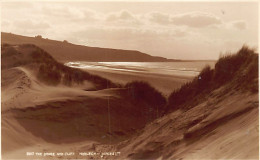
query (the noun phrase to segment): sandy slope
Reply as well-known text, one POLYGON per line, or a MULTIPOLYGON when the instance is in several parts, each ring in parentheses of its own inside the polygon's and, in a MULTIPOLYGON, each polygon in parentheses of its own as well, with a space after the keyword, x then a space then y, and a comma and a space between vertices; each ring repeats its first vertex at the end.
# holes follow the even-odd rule
MULTIPOLYGON (((95 96, 95 93, 90 93, 82 91, 78 89, 69 88, 64 87, 52 87, 44 85, 37 81, 35 77, 31 75, 29 71, 23 68, 14 68, 2 71, 2 100, 1 104, 2 108, 2 153, 8 152, 13 150, 27 146, 44 142, 41 139, 34 136, 23 127, 19 124, 15 116, 11 111, 12 110, 20 108, 25 108, 29 106, 35 106, 48 103, 54 101, 59 101, 72 99, 80 95, 95 96)), ((99 96, 104 96, 107 94, 99 94, 99 96)))
POLYGON ((79 146, 80 142, 84 147, 89 143, 93 150, 92 144, 105 143, 116 143, 131 137, 133 133, 145 126, 151 119, 145 119, 148 118, 142 114, 146 113, 140 108, 144 108, 145 104, 133 104, 127 100, 125 96, 127 92, 126 89, 108 89, 96 91, 85 91, 93 86, 89 83, 72 87, 68 87, 61 85, 55 86, 48 86, 38 81, 32 72, 25 68, 21 67, 14 68, 3 70, 2 83, 2 148, 3 158, 15 158, 22 157, 26 158, 25 151, 31 150, 35 152, 38 151, 44 152, 45 150, 56 151, 74 151, 75 146, 79 146), (67 149, 71 144, 73 149, 67 149), (59 145, 66 144, 64 148, 59 145))
POLYGON ((258 121, 258 94, 253 95, 248 93, 230 93, 226 95, 221 95, 222 98, 217 98, 221 92, 220 91, 216 91, 207 102, 200 104, 186 112, 178 110, 157 120, 150 124, 144 129, 142 134, 138 135, 132 139, 119 145, 118 148, 122 154, 119 158, 142 159, 174 159, 178 158, 189 159, 231 159, 235 158, 242 159, 258 159, 258 152, 259 148, 258 143, 258 134, 259 130, 258 121))
MULTIPOLYGON (((63 86, 57 87, 53 87, 45 85, 38 81, 36 77, 31 74, 27 69, 21 67, 12 68, 7 70, 2 71, 3 76, 2 85, 2 111, 11 108, 18 108, 32 106, 47 102, 53 100, 53 101, 57 100, 68 99, 74 96, 81 95, 88 95, 94 93, 84 92, 83 90, 79 90, 80 87, 69 87, 63 86)), ((84 85, 84 89, 92 88, 93 86, 89 83, 86 85, 84 85)))

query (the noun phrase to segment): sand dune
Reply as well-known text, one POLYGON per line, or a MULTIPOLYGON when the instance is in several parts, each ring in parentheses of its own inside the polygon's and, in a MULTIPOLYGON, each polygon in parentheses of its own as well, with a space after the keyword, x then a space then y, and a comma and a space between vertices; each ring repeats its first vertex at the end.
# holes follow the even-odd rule
MULTIPOLYGON (((20 46, 16 46, 16 52, 10 52, 8 56, 3 52, 5 60, 2 64, 4 66, 2 70, 2 140, 2 144, 3 158, 14 158, 21 157, 28 158, 25 151, 29 150, 43 152, 46 150, 52 150, 59 145, 63 144, 67 144, 65 148, 59 147, 62 151, 66 150, 67 146, 73 144, 73 149, 81 143, 85 141, 84 146, 87 144, 114 144, 129 138, 136 132, 141 129, 149 122, 155 118, 145 114, 150 106, 144 101, 137 101, 133 102, 129 100, 129 94, 127 88, 114 88, 98 90, 92 90, 96 84, 85 79, 83 84, 73 83, 69 85, 61 83, 55 85, 45 83, 45 81, 37 76, 37 63, 32 63, 33 59, 29 59, 31 50, 28 47, 26 51, 20 52, 20 46), (17 61, 12 61, 10 57, 17 56, 25 56, 23 65, 17 65, 17 61)), ((35 46, 26 46, 33 48, 35 46)))
MULTIPOLYGON (((34 45, 24 50, 19 46, 12 46, 16 49, 2 53, 2 67, 2 134, 2 159, 14 159, 18 158, 29 159, 41 158, 46 159, 88 158, 127 159, 232 159, 258 159, 258 139, 259 126, 258 121, 258 76, 252 73, 259 73, 255 66, 259 63, 254 59, 257 55, 250 53, 237 72, 231 68, 234 77, 221 77, 227 80, 216 85, 218 76, 208 80, 207 86, 198 81, 198 77, 179 90, 173 92, 167 101, 156 89, 144 82, 136 82, 125 85, 119 85, 113 81, 113 76, 125 81, 127 75, 116 73, 107 73, 103 78, 95 75, 80 70, 65 67, 58 64, 43 51, 36 53, 43 53, 44 61, 33 58, 34 45), (52 72, 62 74, 58 79, 54 76, 55 83, 46 83, 46 79, 39 76, 39 64, 45 65, 48 71, 44 70, 46 75, 53 75, 52 72), (86 155, 78 154, 87 152, 100 153, 119 153, 115 156, 103 155, 86 155), (64 83, 65 71, 78 73, 68 78, 71 83, 64 83), (26 156, 26 152, 35 152, 50 153, 45 156, 26 156), (173 96, 177 97, 183 93, 187 95, 185 101, 170 100, 173 96), (52 156, 52 153, 65 152, 72 155, 60 155, 52 156), (194 94, 197 90, 201 94, 194 94), (111 81, 105 79, 111 77, 111 81), (47 61, 50 65, 46 65, 47 61)), ((156 82, 154 77, 144 74, 140 79, 154 79, 152 84, 161 89, 161 80, 156 82)), ((172 76, 164 79, 172 79, 167 81, 166 85, 176 82, 182 83, 180 79, 176 79, 172 76)), ((204 77, 218 72, 210 70, 206 70, 198 76, 204 77)), ((220 60, 218 65, 232 60, 236 56, 220 60)), ((181 84, 171 84, 169 88, 181 84)), ((102 75, 105 71, 96 73, 102 75)))
POLYGON ((166 159, 174 159, 178 158, 189 159, 216 159, 223 158, 230 159, 234 158, 245 159, 258 159, 258 153, 258 95, 253 96, 246 94, 237 93, 233 95, 229 95, 229 98, 218 102, 218 98, 214 97, 219 93, 215 93, 210 100, 197 106, 186 112, 177 111, 156 120, 145 128, 143 133, 133 138, 129 141, 118 145, 118 146, 123 154, 120 158, 141 159, 155 159, 159 158, 166 159), (238 99, 242 99, 239 102, 238 99))
MULTIPOLYGON (((19 126, 13 128, 20 128, 27 131, 27 133, 34 137, 38 137, 44 140, 44 142, 57 143, 55 144, 78 142, 85 140, 93 140, 105 143, 110 142, 117 142, 130 136, 135 130, 140 129, 146 124, 146 120, 142 118, 142 110, 134 107, 134 106, 131 102, 127 102, 124 96, 126 93, 126 89, 111 89, 96 91, 86 91, 79 87, 80 88, 61 86, 47 86, 38 81, 29 71, 24 68, 12 68, 10 73, 17 72, 18 77, 11 77, 19 80, 19 84, 16 81, 11 84, 3 85, 3 89, 9 88, 8 90, 3 92, 2 103, 2 111, 3 123, 8 119, 14 119, 7 124, 3 124, 4 130, 2 136, 3 140, 9 140, 5 143, 16 145, 16 140, 5 138, 10 134, 8 133, 18 134, 17 131, 11 131, 9 124, 19 126), (111 129, 109 129, 108 119, 109 113, 111 117, 110 121, 111 129), (110 103, 111 107, 108 114, 107 103, 110 103)), ((9 71, 4 71, 6 73, 3 77, 4 81, 8 81, 8 72, 9 71)), ((16 147, 7 147, 3 144, 3 152, 16 147)), ((16 139, 23 139, 23 133, 21 136, 17 136, 16 139)))

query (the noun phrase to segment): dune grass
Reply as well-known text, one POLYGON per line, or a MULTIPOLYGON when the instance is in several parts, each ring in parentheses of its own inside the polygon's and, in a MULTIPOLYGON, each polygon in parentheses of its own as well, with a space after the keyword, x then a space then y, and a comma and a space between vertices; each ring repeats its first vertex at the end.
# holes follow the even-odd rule
POLYGON ((163 106, 166 104, 166 100, 162 93, 157 90, 148 83, 143 81, 134 81, 126 84, 125 87, 126 88, 128 89, 128 93, 133 100, 135 101, 139 101, 141 100, 146 101, 152 106, 163 106))
POLYGON ((216 64, 214 69, 212 69, 208 66, 204 67, 198 76, 195 77, 192 81, 185 84, 181 87, 173 91, 168 98, 167 112, 181 108, 186 109, 197 104, 202 101, 206 99, 208 94, 212 91, 226 84, 226 90, 234 89, 238 91, 241 90, 243 91, 258 92, 258 56, 253 49, 251 49, 247 46, 243 46, 237 53, 233 54, 226 54, 220 57, 216 64))
POLYGON ((142 106, 138 109, 143 113, 144 118, 149 122, 163 115, 167 101, 166 99, 161 93, 148 83, 143 81, 134 81, 128 83, 123 87, 127 89, 127 99, 131 101, 135 106, 142 106))
POLYGON ((70 86, 73 84, 82 84, 85 80, 93 83, 96 87, 96 89, 100 89, 118 87, 121 85, 113 83, 109 80, 96 75, 93 75, 87 72, 83 71, 79 69, 71 68, 62 64, 58 62, 48 53, 42 49, 32 44, 23 44, 18 46, 21 50, 25 49, 27 55, 22 54, 19 50, 15 49, 13 45, 6 44, 2 44, 2 52, 1 57, 3 61, 6 57, 12 58, 12 63, 7 66, 9 67, 26 66, 30 65, 30 67, 34 67, 37 71, 37 78, 41 81, 49 85, 55 85, 62 84, 70 86))

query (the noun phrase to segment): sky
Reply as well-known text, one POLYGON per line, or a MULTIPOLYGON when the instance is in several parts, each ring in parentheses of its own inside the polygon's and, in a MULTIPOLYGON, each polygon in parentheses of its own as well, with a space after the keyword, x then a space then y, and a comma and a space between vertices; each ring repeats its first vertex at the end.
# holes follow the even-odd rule
POLYGON ((258 49, 258 2, 234 2, 236 1, 228 2, 197 2, 191 1, 187 2, 169 1, 102 1, 66 1, 62 2, 58 1, 54 2, 48 1, 43 2, 39 1, 3 1, 1 4, 1 28, 2 32, 9 32, 20 35, 31 36, 42 35, 42 37, 61 41, 66 40, 72 43, 89 46, 133 50, 137 50, 155 56, 160 56, 168 58, 193 60, 198 59, 202 60, 218 59, 219 55, 231 52, 235 52, 245 44, 258 49))

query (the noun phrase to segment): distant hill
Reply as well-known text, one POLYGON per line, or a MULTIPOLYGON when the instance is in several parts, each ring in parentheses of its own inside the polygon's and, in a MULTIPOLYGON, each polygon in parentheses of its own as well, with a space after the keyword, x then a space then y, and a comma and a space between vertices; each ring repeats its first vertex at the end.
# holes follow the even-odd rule
POLYGON ((118 62, 116 61, 125 62, 160 62, 175 61, 179 61, 177 60, 164 58, 162 57, 157 57, 153 56, 137 51, 128 50, 112 49, 105 48, 91 47, 80 45, 71 44, 66 41, 59 41, 42 38, 41 36, 34 37, 30 37, 18 35, 10 33, 1 32, 1 37, 2 43, 15 44, 33 44, 38 46, 43 49, 49 53, 57 60, 61 62, 74 61, 90 61, 95 62, 99 61, 108 62, 118 62))

